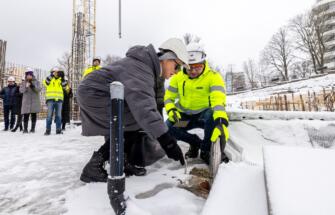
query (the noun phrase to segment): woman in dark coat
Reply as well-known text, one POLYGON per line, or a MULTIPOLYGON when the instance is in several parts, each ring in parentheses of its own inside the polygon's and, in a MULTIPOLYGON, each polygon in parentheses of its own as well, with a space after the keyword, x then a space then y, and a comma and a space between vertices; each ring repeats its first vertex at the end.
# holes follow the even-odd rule
MULTIPOLYGON (((72 90, 69 84, 68 82, 65 91, 63 88, 64 98, 62 106, 62 130, 65 130, 66 124, 66 123, 70 123, 70 101, 73 96, 72 90)), ((62 79, 66 78, 64 77, 64 73, 63 71, 59 71, 59 75, 62 79)))
MULTIPOLYGON (((15 93, 16 99, 16 103, 14 107, 14 114, 18 115, 17 116, 17 119, 15 127, 10 131, 15 132, 16 132, 19 127, 21 132, 23 130, 22 121, 22 116, 21 112, 22 104, 22 93, 20 93, 20 86, 17 86, 16 92, 15 93)), ((24 81, 24 80, 25 79, 21 80, 24 81)))

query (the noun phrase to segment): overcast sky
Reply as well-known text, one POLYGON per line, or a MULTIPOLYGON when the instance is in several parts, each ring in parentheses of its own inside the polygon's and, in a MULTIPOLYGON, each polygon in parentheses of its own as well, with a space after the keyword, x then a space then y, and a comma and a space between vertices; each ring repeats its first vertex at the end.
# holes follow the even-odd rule
MULTIPOLYGON (((97 54, 103 58, 108 54, 123 56, 130 46, 138 44, 146 45, 151 43, 156 47, 170 37, 182 37, 186 32, 198 35, 202 38, 208 57, 217 64, 226 67, 230 64, 234 64, 238 69, 243 62, 249 58, 257 59, 261 51, 274 33, 290 19, 296 15, 303 12, 312 7, 316 0, 230 0, 123 0, 123 39, 118 39, 118 0, 97 0, 97 54)), ((7 40, 7 61, 15 62, 21 64, 48 69, 57 64, 57 58, 61 57, 63 53, 70 50, 72 33, 72 0, 0 0, 0 39, 7 40)))

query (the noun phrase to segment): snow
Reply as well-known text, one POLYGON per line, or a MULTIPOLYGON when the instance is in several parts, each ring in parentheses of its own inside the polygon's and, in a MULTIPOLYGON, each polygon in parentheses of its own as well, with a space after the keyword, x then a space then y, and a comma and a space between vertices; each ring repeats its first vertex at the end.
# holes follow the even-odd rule
POLYGON ((330 88, 334 86, 335 80, 335 74, 327 74, 329 75, 319 77, 296 82, 289 83, 281 85, 250 91, 234 95, 228 96, 227 101, 227 107, 232 108, 240 108, 241 102, 248 101, 257 101, 261 99, 269 98, 271 95, 279 93, 284 91, 293 91, 294 93, 298 93, 305 94, 309 91, 322 92, 323 88, 330 88))
POLYGON ((318 214, 327 215, 331 215, 335 214, 334 194, 335 192, 335 175, 334 171, 335 165, 335 150, 304 148, 271 146, 264 148, 265 169, 271 213, 274 215, 293 215, 297 214, 312 215, 318 214))
MULTIPOLYGON (((246 211, 257 211, 249 214, 262 214, 266 209, 264 205, 264 189, 262 178, 263 157, 262 150, 264 146, 279 146, 300 147, 306 149, 327 147, 334 150, 334 121, 306 120, 246 120, 242 121, 232 121, 229 126, 231 141, 228 145, 233 148, 237 148, 241 158, 239 163, 232 162, 228 165, 221 165, 220 169, 207 202, 203 199, 177 186, 181 180, 185 180, 190 175, 184 174, 184 169, 180 164, 165 157, 147 168, 149 175, 142 177, 130 177, 126 179, 126 192, 128 208, 127 215, 138 214, 171 214, 175 215, 188 214, 211 214, 215 211, 236 211, 226 214, 241 214, 246 211)), ((63 135, 44 136, 45 125, 44 121, 39 121, 36 134, 26 134, 0 131, 0 215, 46 214, 51 215, 65 214, 70 215, 85 214, 92 214, 107 215, 114 214, 110 205, 107 193, 107 185, 103 183, 84 184, 78 180, 83 167, 91 156, 93 151, 98 149, 103 142, 103 137, 84 137, 80 135, 81 127, 69 126, 63 135)), ((190 160, 188 171, 193 167, 204 167, 200 159, 190 160)), ((199 129, 192 131, 202 137, 203 133, 199 129)), ((180 143, 184 152, 187 148, 186 144, 180 143)))
MULTIPOLYGON (((103 142, 103 137, 84 137, 80 135, 81 127, 69 127, 63 135, 44 136, 44 121, 38 121, 37 133, 33 134, 26 134, 0 131, 0 215, 42 214, 55 215, 61 214, 74 215, 80 214, 109 215, 114 214, 109 202, 106 183, 85 184, 79 180, 82 169, 91 156, 93 151, 98 149, 103 142)), ((148 175, 144 177, 130 177, 126 179, 126 194, 129 198, 127 215, 136 214, 200 214, 205 200, 187 191, 176 187, 180 182, 189 176, 184 174, 184 169, 179 163, 166 158, 148 167, 148 175), (167 183, 172 186, 162 190, 152 197, 145 199, 136 199, 136 195, 153 189, 158 185, 167 183)), ((189 163, 189 168, 200 165, 198 160, 189 163)), ((181 145, 185 149, 185 145, 181 145)))
POLYGON ((266 195, 264 179, 263 168, 259 166, 240 163, 230 163, 228 164, 221 164, 220 168, 213 185, 212 190, 203 210, 202 215, 215 215, 220 214, 243 215, 249 214, 262 215, 267 215, 268 213, 266 195))

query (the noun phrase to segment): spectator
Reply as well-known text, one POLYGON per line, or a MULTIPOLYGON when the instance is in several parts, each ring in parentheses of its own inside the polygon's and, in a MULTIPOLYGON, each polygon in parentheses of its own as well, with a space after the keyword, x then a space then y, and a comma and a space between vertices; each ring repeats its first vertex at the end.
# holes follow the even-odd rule
POLYGON ((16 87, 15 78, 11 76, 10 76, 7 81, 8 81, 8 85, 1 90, 0 94, 0 98, 3 99, 3 103, 4 119, 5 126, 4 131, 8 131, 9 127, 11 129, 13 129, 15 122, 15 115, 13 111, 15 106, 16 100, 15 91, 16 93, 16 87))

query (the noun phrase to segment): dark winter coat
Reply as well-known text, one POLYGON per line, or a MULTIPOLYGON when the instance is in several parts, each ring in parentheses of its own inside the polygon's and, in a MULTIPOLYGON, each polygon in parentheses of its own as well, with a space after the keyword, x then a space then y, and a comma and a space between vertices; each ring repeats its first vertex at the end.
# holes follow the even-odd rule
POLYGON ((31 82, 31 86, 29 87, 27 87, 27 80, 23 81, 20 86, 20 91, 23 95, 22 99, 22 103, 21 114, 33 113, 37 113, 40 112, 40 93, 41 89, 40 82, 34 78, 31 82))
POLYGON ((154 46, 150 45, 146 47, 142 46, 136 46, 129 49, 125 58, 99 70, 95 71, 80 83, 77 94, 77 98, 81 108, 82 134, 86 136, 93 136, 98 135, 109 136, 110 99, 109 84, 114 81, 118 81, 124 84, 125 88, 125 117, 124 122, 126 131, 133 131, 141 129, 156 138, 168 131, 161 115, 158 111, 156 102, 160 72, 160 64, 154 46))
POLYGON ((11 86, 9 84, 8 86, 3 88, 0 93, 0 98, 3 99, 3 105, 6 106, 15 106, 16 104, 16 94, 15 96, 17 85, 15 84, 11 86))
POLYGON ((16 89, 15 93, 16 101, 15 105, 13 109, 13 113, 17 115, 21 114, 22 100, 22 93, 20 93, 20 86, 17 86, 16 89))
POLYGON ((69 92, 66 92, 66 90, 63 90, 64 94, 64 98, 62 106, 62 122, 65 123, 69 123, 70 121, 70 99, 73 97, 72 90, 70 87, 69 92))
POLYGON ((157 103, 157 108, 161 115, 163 115, 164 102, 165 88, 164 86, 165 80, 164 78, 160 77, 157 83, 156 99, 157 103))

